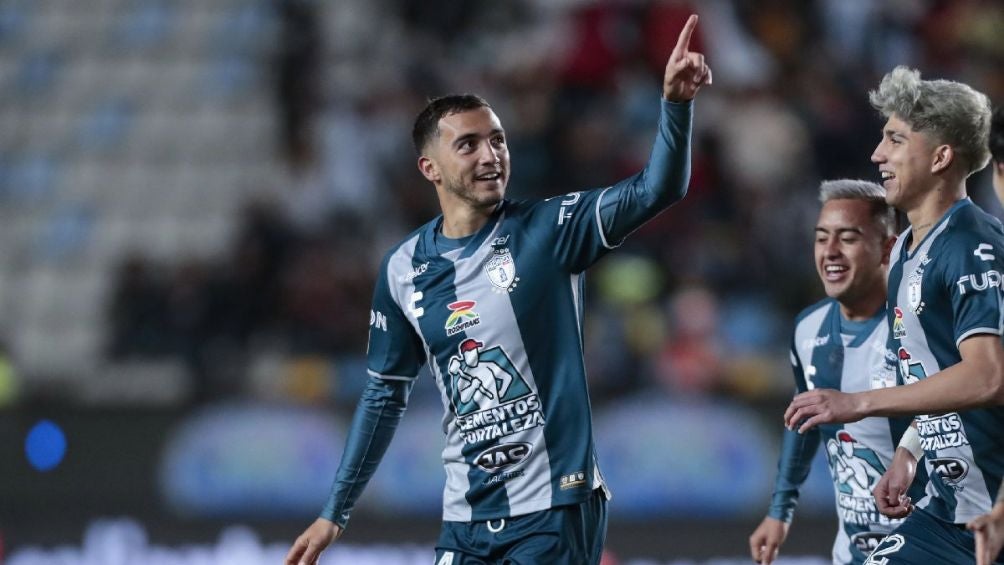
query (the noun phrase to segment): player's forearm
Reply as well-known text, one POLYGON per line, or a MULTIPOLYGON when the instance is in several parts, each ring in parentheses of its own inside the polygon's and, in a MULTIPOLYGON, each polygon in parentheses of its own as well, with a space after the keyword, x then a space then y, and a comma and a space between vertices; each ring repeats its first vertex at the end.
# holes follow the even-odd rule
POLYGON ((682 199, 686 194, 690 178, 691 154, 691 134, 693 115, 693 101, 678 103, 662 100, 658 133, 647 165, 642 174, 641 188, 652 200, 654 206, 663 208, 682 199))
POLYGON ((920 381, 910 384, 858 393, 860 405, 865 416, 909 416, 923 414, 933 414, 963 410, 999 404, 1002 388, 1001 368, 996 364, 979 363, 964 360, 920 381))
POLYGON ((812 460, 819 445, 820 437, 818 430, 812 430, 804 434, 799 434, 793 431, 785 429, 782 441, 781 451, 778 464, 778 471, 772 496, 768 516, 786 523, 790 523, 798 501, 799 491, 809 474, 811 467, 812 460))
POLYGON ((692 117, 692 102, 675 103, 662 100, 661 113, 658 131, 648 164, 641 172, 614 185, 601 202, 600 213, 605 233, 610 241, 619 243, 630 233, 685 195, 690 177, 690 137, 692 117))
POLYGON ((332 521, 344 528, 356 501, 377 468, 391 440, 405 410, 412 383, 408 381, 388 380, 370 377, 356 410, 343 454, 328 501, 320 516, 332 521))

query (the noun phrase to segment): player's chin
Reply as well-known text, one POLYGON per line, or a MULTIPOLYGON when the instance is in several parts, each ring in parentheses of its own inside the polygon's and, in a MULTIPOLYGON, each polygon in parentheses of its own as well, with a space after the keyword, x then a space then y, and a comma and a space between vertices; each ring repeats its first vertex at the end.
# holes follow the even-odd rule
POLYGON ((504 186, 497 190, 481 191, 478 195, 477 202, 483 207, 491 207, 496 205, 503 200, 505 191, 504 186))
POLYGON ((848 285, 844 282, 830 282, 824 281, 823 284, 825 294, 830 298, 838 300, 844 296, 847 290, 848 285))

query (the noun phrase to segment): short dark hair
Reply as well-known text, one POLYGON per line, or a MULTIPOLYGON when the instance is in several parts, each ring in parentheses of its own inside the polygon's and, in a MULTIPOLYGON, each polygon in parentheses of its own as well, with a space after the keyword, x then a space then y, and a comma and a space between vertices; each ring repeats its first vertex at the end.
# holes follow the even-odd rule
POLYGON ((418 115, 415 121, 412 133, 412 139, 416 153, 420 155, 430 140, 439 134, 438 122, 443 117, 452 114, 482 108, 491 108, 487 101, 474 94, 450 94, 430 100, 426 106, 418 115))
POLYGON ((999 164, 1004 164, 1004 105, 1000 105, 993 111, 991 122, 989 140, 989 147, 993 160, 999 164))

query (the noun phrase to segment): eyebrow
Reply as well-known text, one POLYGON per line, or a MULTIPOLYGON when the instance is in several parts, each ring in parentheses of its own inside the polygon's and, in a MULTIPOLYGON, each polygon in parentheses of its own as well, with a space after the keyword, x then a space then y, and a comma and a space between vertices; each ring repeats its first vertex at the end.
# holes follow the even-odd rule
MULTIPOLYGON (((864 235, 864 230, 860 227, 839 227, 833 231, 838 234, 845 232, 849 232, 864 235)), ((819 226, 815 227, 815 232, 819 232, 830 233, 829 229, 819 226)))

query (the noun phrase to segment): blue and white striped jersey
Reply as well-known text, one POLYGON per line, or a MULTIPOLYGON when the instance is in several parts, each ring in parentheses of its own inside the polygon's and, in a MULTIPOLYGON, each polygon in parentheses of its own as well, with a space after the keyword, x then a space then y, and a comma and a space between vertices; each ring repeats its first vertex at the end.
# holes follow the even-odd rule
MULTIPOLYGON (((900 381, 910 384, 960 362, 959 344, 969 336, 980 334, 1002 335, 1004 324, 1002 277, 1004 270, 1004 232, 999 221, 986 213, 967 198, 953 205, 913 251, 908 251, 912 233, 910 228, 900 235, 892 252, 889 280, 889 300, 890 348, 897 353, 900 381)), ((943 414, 919 415, 917 421, 930 479, 926 497, 916 505, 945 521, 961 524, 989 511, 1000 485, 1004 464, 1004 406, 943 414)))
POLYGON ((441 236, 441 216, 415 231, 386 255, 379 272, 371 315, 368 364, 372 387, 384 387, 364 396, 324 516, 344 524, 355 499, 383 452, 369 447, 371 434, 379 442, 390 442, 383 431, 397 425, 393 418, 377 423, 385 406, 366 398, 397 396, 393 409, 401 411, 408 392, 384 392, 391 382, 410 384, 426 363, 442 396, 445 445, 442 454, 446 475, 443 516, 446 521, 480 521, 524 514, 584 501, 595 488, 605 488, 596 459, 583 355, 583 271, 644 223, 684 195, 689 178, 691 105, 663 102, 659 130, 648 165, 641 173, 607 188, 573 193, 544 200, 503 201, 480 231, 460 241, 441 236))
MULTIPOLYGON (((853 423, 821 425, 804 434, 785 429, 774 494, 769 515, 790 523, 797 500, 798 490, 808 474, 812 459, 819 445, 824 446, 835 493, 835 499, 840 525, 832 553, 834 564, 861 564, 877 545, 902 520, 891 520, 878 512, 871 493, 890 463, 897 443, 911 420, 870 417, 853 423)), ((843 318, 837 300, 827 298, 804 310, 796 319, 791 359, 797 392, 802 392, 816 388, 830 388, 849 393, 894 386, 896 382, 896 359, 887 349, 888 328, 883 309, 866 322, 851 322, 843 318)), ((915 483, 914 497, 922 492, 915 483)))
POLYGON ((487 225, 461 248, 444 251, 436 221, 422 228, 387 258, 374 301, 375 315, 388 321, 371 329, 369 364, 371 373, 386 378, 412 378, 426 359, 440 391, 445 409, 443 427, 447 439, 443 455, 447 476, 444 500, 444 520, 465 521, 523 514, 577 501, 602 483, 595 460, 582 351, 582 270, 610 248, 598 219, 602 191, 591 191, 538 202, 505 202, 487 225))

